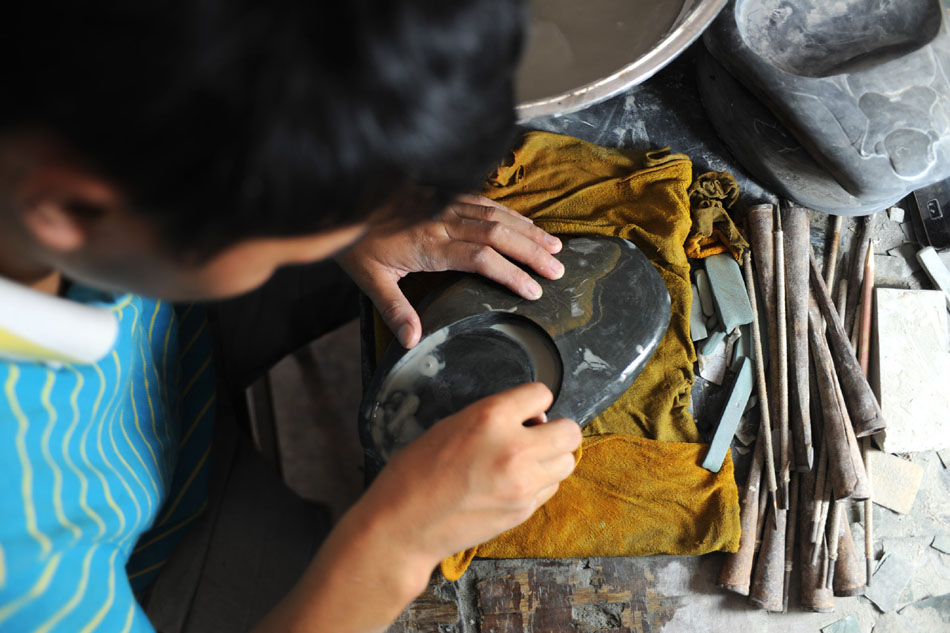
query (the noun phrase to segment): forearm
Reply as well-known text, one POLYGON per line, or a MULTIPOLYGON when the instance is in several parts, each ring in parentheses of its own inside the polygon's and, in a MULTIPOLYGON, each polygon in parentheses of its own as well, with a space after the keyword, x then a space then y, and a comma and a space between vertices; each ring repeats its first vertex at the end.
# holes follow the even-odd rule
POLYGON ((422 555, 404 546, 399 534, 413 529, 397 516, 398 509, 383 507, 364 497, 339 522, 291 593, 254 629, 255 633, 285 632, 314 633, 358 633, 384 631, 414 598, 424 590, 437 561, 435 557, 422 555))

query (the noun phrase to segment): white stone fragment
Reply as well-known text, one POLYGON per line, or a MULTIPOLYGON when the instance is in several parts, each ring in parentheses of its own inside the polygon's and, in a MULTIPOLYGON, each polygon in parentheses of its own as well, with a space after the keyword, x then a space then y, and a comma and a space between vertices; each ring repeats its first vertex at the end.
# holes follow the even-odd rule
POLYGON ((888 218, 892 221, 897 223, 901 223, 904 221, 905 215, 904 209, 900 207, 895 206, 888 209, 888 218))
POLYGON ((703 313, 708 317, 715 316, 715 305, 708 276, 705 270, 700 269, 696 271, 695 276, 696 286, 699 293, 703 313))
POLYGON ((707 330, 703 315, 700 297, 696 286, 692 285, 692 297, 690 319, 690 326, 691 340, 696 341, 704 339, 708 336, 707 330))
POLYGON ((948 306, 950 308, 950 272, 934 248, 929 246, 917 252, 917 259, 937 289, 944 292, 948 306))
POLYGON ((906 514, 910 512, 923 477, 924 469, 919 465, 905 459, 876 450, 871 450, 868 454, 869 467, 872 474, 873 488, 872 500, 877 504, 901 514, 906 514))
POLYGON ((878 443, 886 452, 895 453, 942 449, 950 446, 950 418, 947 414, 948 390, 950 383, 950 337, 948 333, 948 313, 944 294, 938 291, 877 288, 875 292, 875 321, 877 325, 875 363, 872 373, 872 383, 879 397, 887 428, 878 437, 878 443))

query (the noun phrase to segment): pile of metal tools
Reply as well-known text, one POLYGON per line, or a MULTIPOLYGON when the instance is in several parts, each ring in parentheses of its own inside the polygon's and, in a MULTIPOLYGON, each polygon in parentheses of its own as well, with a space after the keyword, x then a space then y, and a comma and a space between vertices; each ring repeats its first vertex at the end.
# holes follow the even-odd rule
POLYGON ((811 247, 809 210, 794 206, 757 205, 748 211, 747 226, 752 255, 745 253, 742 272, 754 316, 751 331, 760 423, 748 479, 740 492, 742 534, 738 552, 726 555, 716 584, 747 597, 752 604, 769 611, 786 611, 795 567, 801 576, 800 607, 806 611, 832 612, 835 597, 862 594, 870 581, 873 559, 872 538, 871 481, 867 463, 871 436, 885 429, 882 411, 867 379, 874 266, 869 221, 851 253, 850 271, 844 260, 837 266, 841 218, 835 219, 827 261, 822 271, 811 247), (864 557, 857 553, 849 520, 849 505, 863 503, 864 557))

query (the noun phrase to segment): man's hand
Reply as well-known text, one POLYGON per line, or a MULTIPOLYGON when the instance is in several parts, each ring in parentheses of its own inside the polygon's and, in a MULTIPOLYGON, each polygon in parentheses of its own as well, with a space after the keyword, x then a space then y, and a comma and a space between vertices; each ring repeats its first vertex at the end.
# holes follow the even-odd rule
POLYGON ((481 543, 522 522, 557 491, 559 483, 573 471, 575 461, 572 453, 581 444, 581 431, 575 422, 564 419, 525 427, 524 422, 537 420, 552 403, 551 391, 541 384, 533 382, 484 399, 439 422, 392 459, 361 499, 341 519, 292 593, 255 630, 259 633, 291 630, 346 633, 383 631, 424 588, 434 567, 445 557, 481 543))
POLYGON ((479 544, 523 522, 555 493, 560 482, 573 471, 576 462, 572 453, 581 443, 581 433, 577 423, 566 419, 525 426, 525 422, 537 420, 552 403, 552 394, 543 384, 532 383, 486 398, 439 422, 393 458, 367 493, 366 502, 383 504, 400 510, 414 527, 399 538, 405 551, 417 551, 434 562, 479 544))
POLYGON ((372 230, 348 251, 337 257, 339 263, 376 305, 384 320, 404 347, 411 348, 421 337, 421 324, 418 316, 398 286, 398 281, 409 273, 453 270, 478 273, 505 286, 526 299, 538 299, 542 289, 531 277, 506 257, 526 265, 548 279, 558 279, 564 274, 563 266, 552 256, 561 250, 561 241, 537 227, 528 219, 502 205, 480 196, 461 196, 435 220, 421 223, 396 233, 387 232, 383 229, 372 230))

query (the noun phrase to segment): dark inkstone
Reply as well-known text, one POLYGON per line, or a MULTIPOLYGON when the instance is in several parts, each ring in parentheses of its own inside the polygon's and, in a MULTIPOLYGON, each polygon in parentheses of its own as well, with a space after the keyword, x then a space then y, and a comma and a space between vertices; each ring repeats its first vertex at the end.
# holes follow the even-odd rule
POLYGON ((649 260, 630 241, 609 237, 564 239, 559 258, 567 271, 562 279, 553 281, 532 275, 544 290, 541 299, 528 301, 477 275, 463 275, 430 293, 419 308, 423 331, 422 340, 408 352, 395 341, 386 352, 364 396, 360 412, 360 439, 371 462, 379 466, 433 424, 478 400, 524 383, 538 381, 548 385, 555 397, 548 414, 549 419, 568 417, 583 427, 627 390, 642 370, 669 326, 670 300, 666 286, 649 260))
POLYGON ((721 136, 750 171, 804 206, 836 214, 863 215, 885 208, 914 190, 950 176, 950 34, 938 0, 828 2, 821 0, 732 0, 704 34, 704 43, 721 67, 706 61, 700 73, 700 89, 708 112, 721 136))

